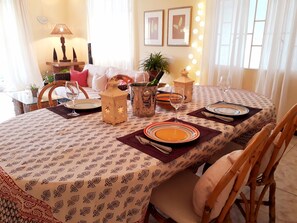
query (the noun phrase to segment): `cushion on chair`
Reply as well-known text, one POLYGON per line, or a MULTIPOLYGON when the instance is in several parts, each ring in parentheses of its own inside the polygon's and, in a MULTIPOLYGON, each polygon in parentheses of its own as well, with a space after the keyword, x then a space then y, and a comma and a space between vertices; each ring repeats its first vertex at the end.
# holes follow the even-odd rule
POLYGON ((197 215, 195 213, 193 209, 192 200, 192 195, 193 189, 199 177, 189 170, 187 169, 180 172, 161 184, 157 187, 153 189, 152 195, 150 201, 155 207, 168 216, 169 216, 177 222, 197 223, 201 221, 201 218, 197 215))
POLYGON ((82 72, 71 69, 70 72, 70 77, 71 81, 77 81, 80 86, 83 87, 88 87, 87 80, 88 74, 88 70, 83 70, 82 72))
MULTIPOLYGON (((275 139, 273 143, 269 146, 264 155, 261 161, 260 167, 259 170, 259 174, 265 173, 264 172, 268 164, 274 151, 276 144, 277 141, 279 140, 280 134, 278 134, 275 139)), ((280 148, 277 156, 274 162, 274 164, 279 160, 282 154, 286 148, 285 144, 284 142, 281 148, 280 148)))
MULTIPOLYGON (((193 192, 193 198, 192 196, 194 209, 198 216, 202 217, 205 205, 206 202, 209 196, 212 192, 217 184, 243 152, 243 150, 238 150, 233 152, 222 157, 218 160, 210 167, 207 170, 201 177, 195 186, 193 192)), ((210 216, 210 220, 214 219, 214 218, 218 217, 227 200, 232 189, 233 185, 235 181, 235 177, 234 176, 227 186, 226 186, 218 197, 217 201, 215 204, 210 216)))

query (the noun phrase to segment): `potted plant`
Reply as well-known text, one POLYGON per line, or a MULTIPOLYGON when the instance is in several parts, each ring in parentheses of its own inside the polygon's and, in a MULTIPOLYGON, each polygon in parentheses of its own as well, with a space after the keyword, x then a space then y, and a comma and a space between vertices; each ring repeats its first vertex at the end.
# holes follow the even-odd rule
POLYGON ((32 94, 33 97, 37 97, 38 90, 38 86, 37 88, 36 84, 32 84, 30 87, 32 94))
POLYGON ((148 80, 152 81, 158 73, 158 72, 162 70, 165 72, 169 73, 169 64, 168 59, 161 54, 161 52, 157 52, 159 53, 152 53, 145 59, 140 63, 140 68, 149 73, 150 79, 148 80))

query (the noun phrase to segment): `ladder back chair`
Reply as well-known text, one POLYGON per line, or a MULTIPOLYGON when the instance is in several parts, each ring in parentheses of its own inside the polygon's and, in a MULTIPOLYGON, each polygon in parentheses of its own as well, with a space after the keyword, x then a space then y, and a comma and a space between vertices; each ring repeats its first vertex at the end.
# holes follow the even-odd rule
POLYGON ((172 222, 187 223, 202 222, 204 223, 212 221, 219 222, 226 222, 229 216, 230 209, 244 185, 245 185, 248 179, 250 171, 258 158, 267 140, 270 133, 270 128, 266 126, 253 137, 245 150, 241 150, 235 151, 222 157, 209 168, 200 178, 188 169, 180 172, 157 187, 153 189, 145 220, 147 223, 150 214, 159 222, 172 222))
MULTIPOLYGON (((53 100, 52 98, 52 94, 56 88, 60 87, 64 87, 66 82, 66 80, 58 80, 46 85, 46 86, 43 87, 38 96, 37 105, 38 109, 41 109, 42 107, 42 103, 43 95, 47 93, 48 103, 50 107, 52 107, 56 105, 53 100)), ((80 86, 79 85, 79 90, 84 94, 87 99, 89 98, 89 97, 86 91, 80 86)))
POLYGON ((276 183, 274 178, 274 174, 278 165, 288 146, 297 128, 297 104, 295 104, 285 115, 281 121, 276 125, 268 139, 260 156, 251 172, 247 185, 249 188, 249 196, 247 197, 244 193, 240 193, 240 199, 237 199, 236 203, 239 208, 246 218, 246 222, 256 222, 259 210, 261 205, 269 206, 269 222, 275 222, 275 199, 276 183), (265 193, 269 188, 269 196, 268 201, 263 200, 265 193), (244 208, 239 204, 244 203, 244 208), (263 185, 263 188, 259 187, 263 185), (255 195, 260 194, 257 196, 255 195))

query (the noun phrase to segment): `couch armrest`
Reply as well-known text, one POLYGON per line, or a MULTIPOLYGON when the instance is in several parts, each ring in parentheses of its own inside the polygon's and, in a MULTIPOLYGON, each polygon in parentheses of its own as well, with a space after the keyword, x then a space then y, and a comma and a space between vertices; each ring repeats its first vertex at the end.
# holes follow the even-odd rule
POLYGON ((54 75, 54 79, 55 81, 62 80, 70 81, 70 73, 55 73, 54 75))

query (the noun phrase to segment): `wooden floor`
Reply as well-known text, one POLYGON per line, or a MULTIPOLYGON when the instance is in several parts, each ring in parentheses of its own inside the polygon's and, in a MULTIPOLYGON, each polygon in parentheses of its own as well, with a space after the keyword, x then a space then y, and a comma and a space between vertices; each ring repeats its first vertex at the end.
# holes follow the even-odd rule
MULTIPOLYGON (((277 223, 297 223, 297 136, 294 136, 291 142, 287 151, 281 161, 276 172, 275 178, 277 183, 276 198, 276 211, 277 223)), ((10 97, 4 93, 0 91, 0 123, 12 118, 15 116, 13 104, 10 97)), ((238 223, 245 222, 239 211, 236 207, 233 207, 231 214, 232 222, 238 223)), ((263 223, 269 222, 268 219, 268 208, 264 207, 259 210, 258 222, 263 223)), ((155 223, 155 220, 151 218, 149 223, 155 223)))

